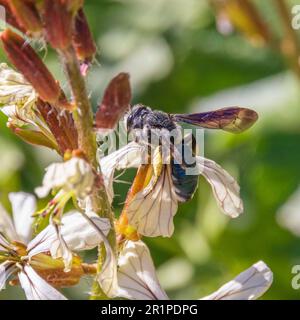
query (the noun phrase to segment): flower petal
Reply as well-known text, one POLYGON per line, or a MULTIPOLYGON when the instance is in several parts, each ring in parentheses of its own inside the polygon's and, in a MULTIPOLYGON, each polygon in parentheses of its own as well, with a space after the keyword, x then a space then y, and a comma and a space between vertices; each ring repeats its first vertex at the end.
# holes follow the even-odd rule
MULTIPOLYGON (((88 250, 97 246, 102 240, 97 231, 94 227, 90 225, 80 212, 72 211, 67 213, 62 217, 61 234, 70 250, 75 251, 88 250)), ((56 256, 59 246, 59 242, 56 235, 55 229, 51 224, 37 235, 28 245, 29 256, 31 257, 39 253, 50 251, 54 252, 56 256)), ((106 237, 111 227, 108 219, 98 217, 95 213, 90 213, 90 219, 101 229, 106 237)))
POLYGON ((113 183, 115 170, 121 170, 121 169, 137 167, 142 163, 143 151, 143 147, 135 142, 132 142, 118 150, 101 159, 100 163, 104 181, 110 202, 112 202, 114 196, 113 187, 113 183))
POLYGON ((22 192, 16 193, 9 193, 9 199, 12 205, 13 218, 16 231, 19 237, 24 243, 28 243, 31 238, 32 232, 33 214, 36 210, 36 201, 34 196, 30 194, 22 192))
POLYGON ((13 250, 13 247, 12 246, 0 232, 0 250, 2 251, 6 251, 13 250))
POLYGON ((118 261, 118 283, 119 287, 118 296, 134 300, 168 300, 169 298, 161 287, 157 278, 154 265, 148 247, 141 241, 134 242, 129 240, 125 245, 120 254, 118 261))
POLYGON ((140 234, 151 237, 162 236, 169 237, 173 234, 174 230, 173 218, 177 211, 178 207, 178 202, 171 176, 170 166, 165 165, 157 181, 153 178, 154 183, 150 182, 149 185, 152 184, 152 189, 149 193, 150 188, 148 186, 138 193, 136 195, 128 204, 127 213, 129 224, 135 227, 140 234))
POLYGON ((77 196, 81 198, 86 196, 87 194, 91 192, 95 177, 91 166, 86 161, 78 157, 74 157, 68 161, 61 163, 56 163, 52 164, 46 169, 46 173, 43 180, 43 185, 35 189, 36 194, 41 198, 46 197, 52 189, 60 188, 67 192, 75 192, 77 196))
MULTIPOLYGON (((11 218, 10 216, 1 204, 0 205, 0 232, 1 232, 11 240, 18 240, 19 238, 17 234, 11 218)), ((0 240, 0 249, 1 247, 1 238, 0 240)), ((6 240, 5 241, 6 245, 8 244, 6 240)))
POLYGON ((200 173, 204 176, 211 186, 215 197, 219 206, 225 214, 233 218, 238 217, 243 211, 243 203, 239 196, 240 188, 238 184, 232 176, 220 166, 212 160, 205 159, 201 157, 197 157, 197 162, 200 168, 200 173))
POLYGON ((24 122, 34 123, 37 118, 33 109, 34 109, 37 98, 37 94, 33 88, 26 80, 22 74, 15 71, 9 67, 3 62, 0 66, 0 102, 1 106, 0 109, 3 113, 9 117, 10 122, 17 126, 26 124, 24 122))
POLYGON ((25 265, 23 269, 18 274, 21 286, 25 292, 26 296, 28 300, 67 300, 61 293, 51 286, 35 272, 33 268, 27 265, 25 265))
POLYGON ((104 263, 102 267, 102 269, 98 277, 98 281, 104 293, 109 297, 113 298, 118 296, 118 291, 117 270, 117 261, 115 255, 115 254, 112 249, 107 240, 104 240, 104 243, 106 251, 106 255, 104 263))
POLYGON ((51 256, 55 259, 62 258, 64 262, 65 268, 64 267, 64 272, 68 272, 72 269, 73 256, 72 252, 65 241, 61 233, 61 226, 54 224, 54 228, 56 233, 56 241, 51 246, 50 250, 51 256))
POLYGON ((259 261, 248 269, 240 274, 233 280, 229 282, 224 285, 218 290, 212 294, 202 299, 205 300, 252 300, 257 299, 265 293, 269 288, 272 283, 273 279, 273 273, 269 268, 263 261, 259 261))
POLYGON ((5 263, 0 264, 0 291, 6 288, 5 287, 6 282, 11 275, 16 269, 15 264, 11 262, 7 261, 3 262, 5 263))

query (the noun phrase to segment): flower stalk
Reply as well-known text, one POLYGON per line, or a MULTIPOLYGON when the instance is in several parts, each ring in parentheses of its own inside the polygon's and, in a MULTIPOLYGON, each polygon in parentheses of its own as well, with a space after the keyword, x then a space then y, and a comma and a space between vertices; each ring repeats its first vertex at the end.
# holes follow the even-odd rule
MULTIPOLYGON (((78 133, 78 143, 79 147, 84 153, 87 159, 95 170, 98 171, 99 180, 91 197, 92 207, 94 211, 101 216, 109 219, 113 228, 114 223, 114 219, 103 182, 100 169, 97 162, 97 149, 96 138, 93 126, 93 117, 92 108, 88 96, 84 79, 80 71, 80 66, 73 47, 69 47, 69 48, 60 52, 61 60, 67 75, 73 96, 74 100, 75 108, 73 112, 73 116, 78 133)), ((101 299, 106 297, 96 280, 92 289, 91 299, 101 299)), ((101 244, 98 250, 98 271, 100 271, 104 261, 106 253, 103 245, 101 244)), ((115 230, 112 228, 108 236, 108 240, 113 250, 116 251, 115 230)))

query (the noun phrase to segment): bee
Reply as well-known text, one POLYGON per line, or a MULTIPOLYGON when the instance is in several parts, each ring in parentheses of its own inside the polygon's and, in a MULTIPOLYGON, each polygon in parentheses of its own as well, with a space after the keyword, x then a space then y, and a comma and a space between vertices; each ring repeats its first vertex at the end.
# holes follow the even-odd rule
POLYGON ((197 188, 199 176, 203 175, 212 188, 213 193, 219 206, 224 213, 231 217, 236 217, 243 212, 243 203, 239 196, 239 186, 233 177, 225 170, 213 161, 197 155, 196 150, 197 142, 192 133, 183 138, 180 123, 185 123, 202 128, 219 129, 233 133, 239 133, 251 127, 259 117, 256 112, 247 108, 233 107, 219 109, 215 111, 190 114, 171 114, 160 111, 155 111, 144 105, 134 105, 125 117, 125 124, 128 131, 133 135, 134 141, 103 159, 101 165, 108 181, 111 190, 113 171, 137 166, 138 170, 130 190, 129 190, 121 216, 140 234, 151 237, 160 236, 170 237, 174 230, 173 218, 177 211, 179 203, 186 202, 192 198, 197 188), (142 152, 147 154, 149 162, 140 162, 142 152), (165 163, 164 149, 170 149, 165 163), (194 173, 190 175, 191 168, 194 173), (184 155, 183 159, 178 155, 184 155))
POLYGON ((191 199, 197 189, 198 179, 198 175, 187 175, 186 170, 196 165, 195 161, 186 161, 195 157, 196 150, 195 139, 192 134, 186 139, 182 139, 181 126, 177 123, 185 123, 207 129, 219 129, 233 133, 240 133, 248 129, 255 123, 258 118, 257 113, 251 109, 238 107, 229 107, 207 112, 188 114, 171 114, 160 111, 155 111, 148 107, 141 104, 133 106, 125 121, 128 132, 132 132, 136 142, 151 145, 151 138, 159 132, 162 132, 159 143, 162 147, 169 137, 171 142, 171 158, 170 160, 172 179, 178 197, 180 198, 181 202, 185 202, 191 199), (186 155, 180 161, 176 161, 176 152, 186 155))

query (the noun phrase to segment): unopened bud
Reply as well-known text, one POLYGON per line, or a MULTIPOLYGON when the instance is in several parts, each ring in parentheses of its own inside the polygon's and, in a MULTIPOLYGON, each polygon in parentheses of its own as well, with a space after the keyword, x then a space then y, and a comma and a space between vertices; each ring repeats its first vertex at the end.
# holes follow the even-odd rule
POLYGON ((96 46, 87 21, 84 11, 80 9, 77 14, 75 21, 75 28, 73 36, 73 45, 75 49, 77 57, 81 62, 85 64, 89 64, 93 59, 96 53, 96 46))
POLYGON ((69 6, 66 0, 44 0, 43 11, 43 16, 46 39, 54 49, 64 50, 71 45, 72 38, 73 24, 73 13, 69 10, 69 6))
POLYGON ((0 0, 0 5, 4 8, 5 12, 5 14, 0 16, 0 19, 2 19, 4 23, 5 26, 6 22, 8 24, 22 32, 25 33, 26 31, 18 22, 15 17, 9 5, 9 1, 7 0, 0 0))
POLYGON ((21 37, 12 31, 8 29, 1 34, 1 39, 6 53, 11 61, 15 66, 24 76, 27 80, 31 84, 38 94, 42 100, 53 103, 57 102, 61 95, 61 89, 59 85, 43 62, 29 44, 21 37))
POLYGON ((78 136, 76 128, 71 113, 59 111, 53 106, 38 99, 37 103, 37 107, 39 111, 57 142, 60 152, 62 155, 68 150, 74 150, 78 148, 78 136))
POLYGON ((9 3, 10 8, 14 15, 19 25, 21 25, 25 31, 31 35, 38 35, 41 33, 42 29, 42 23, 37 9, 36 8, 35 3, 29 1, 19 0, 10 0, 9 3))
POLYGON ((47 147, 52 149, 57 150, 57 145, 52 141, 45 136, 42 132, 33 130, 23 129, 15 126, 9 123, 8 122, 8 126, 13 132, 16 135, 20 138, 27 143, 34 145, 47 147))
POLYGON ((120 73, 111 81, 105 91, 101 104, 98 109, 96 115, 96 127, 99 132, 105 133, 110 130, 114 129, 120 119, 124 114, 130 105, 131 97, 131 90, 129 80, 129 74, 125 73, 120 73))

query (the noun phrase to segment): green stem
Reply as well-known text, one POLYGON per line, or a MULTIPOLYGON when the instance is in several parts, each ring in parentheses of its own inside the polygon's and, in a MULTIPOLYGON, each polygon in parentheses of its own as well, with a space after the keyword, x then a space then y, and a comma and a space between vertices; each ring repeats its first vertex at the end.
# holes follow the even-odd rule
MULTIPOLYGON (((88 96, 85 82, 83 77, 81 74, 79 64, 74 50, 72 47, 60 53, 62 63, 66 72, 72 92, 75 104, 75 110, 73 111, 73 115, 78 134, 78 139, 79 147, 84 153, 88 160, 99 175, 100 181, 102 181, 101 169, 97 161, 97 148, 96 137, 93 128, 93 114, 91 105, 88 96)), ((114 226, 114 217, 107 195, 105 187, 102 182, 97 184, 91 196, 93 211, 102 217, 109 218, 112 228, 108 236, 108 240, 114 252, 116 252, 116 238, 114 226)), ((96 280, 95 280, 92 288, 91 299, 107 299, 107 298, 96 280)), ((104 261, 106 253, 103 245, 100 245, 98 251, 98 259, 97 266, 98 272, 100 272, 104 261)))

